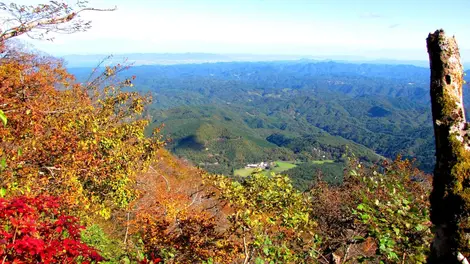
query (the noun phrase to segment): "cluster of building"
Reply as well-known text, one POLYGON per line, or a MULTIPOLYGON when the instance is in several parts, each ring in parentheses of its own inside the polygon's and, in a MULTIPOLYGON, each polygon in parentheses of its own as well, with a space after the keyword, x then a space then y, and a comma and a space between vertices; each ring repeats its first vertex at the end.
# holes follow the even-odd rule
POLYGON ((274 163, 272 162, 259 162, 261 163, 248 164, 244 167, 247 168, 255 168, 266 169, 270 169, 270 167, 274 166, 274 163))

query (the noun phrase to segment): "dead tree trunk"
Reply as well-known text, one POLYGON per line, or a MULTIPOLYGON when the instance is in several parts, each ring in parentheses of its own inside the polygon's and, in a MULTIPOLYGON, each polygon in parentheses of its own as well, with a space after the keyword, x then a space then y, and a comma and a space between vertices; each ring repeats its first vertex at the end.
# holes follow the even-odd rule
POLYGON ((462 94, 463 76, 463 69, 460 59, 459 50, 455 38, 446 36, 443 30, 439 30, 434 33, 430 33, 427 39, 427 46, 430 62, 431 76, 430 95, 431 93, 432 112, 436 149, 436 162, 433 180, 433 190, 430 197, 431 205, 431 219, 434 226, 434 238, 431 248, 431 253, 428 259, 429 264, 441 264, 463 263, 470 254, 469 246, 470 238, 470 153, 468 127, 465 118, 462 94))

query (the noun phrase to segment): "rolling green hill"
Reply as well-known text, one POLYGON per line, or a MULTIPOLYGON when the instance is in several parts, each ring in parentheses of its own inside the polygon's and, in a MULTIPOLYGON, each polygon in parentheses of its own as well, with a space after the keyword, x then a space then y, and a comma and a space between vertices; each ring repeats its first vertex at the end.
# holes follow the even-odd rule
POLYGON ((301 121, 293 119, 288 116, 274 118, 262 114, 256 115, 256 125, 254 125, 254 116, 248 112, 240 112, 238 107, 231 106, 188 106, 156 111, 152 114, 154 118, 153 127, 165 123, 165 128, 162 133, 170 140, 168 147, 177 155, 185 158, 210 172, 228 174, 233 175, 234 170, 242 168, 249 163, 255 163, 263 161, 286 161, 297 160, 301 162, 312 160, 341 160, 346 151, 350 150, 366 161, 375 162, 381 157, 367 148, 358 144, 340 137, 333 136, 315 127, 309 126, 305 120, 301 121), (283 144, 273 138, 282 138, 288 140, 290 144, 283 144))
MULTIPOLYGON (((430 173, 434 163, 434 146, 428 89, 429 85, 429 69, 406 65, 353 64, 329 62, 292 61, 288 62, 254 62, 212 63, 164 66, 158 65, 134 67, 126 74, 139 76, 134 83, 137 91, 152 94, 153 102, 144 114, 154 117, 152 127, 165 124, 164 134, 173 141, 167 146, 174 153, 189 160, 211 172, 230 174, 252 162, 284 160, 294 160, 308 164, 309 161, 328 159, 340 161, 347 151, 354 153, 365 161, 376 162, 380 157, 393 158, 398 154, 408 158, 416 158, 418 167, 430 173)), ((79 78, 84 69, 76 69, 79 78)), ((465 94, 466 103, 470 97, 465 94)))

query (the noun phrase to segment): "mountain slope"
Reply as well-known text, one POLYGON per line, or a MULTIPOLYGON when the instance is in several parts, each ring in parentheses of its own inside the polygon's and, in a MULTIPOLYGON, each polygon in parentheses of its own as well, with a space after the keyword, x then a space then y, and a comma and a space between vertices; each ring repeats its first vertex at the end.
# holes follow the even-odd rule
MULTIPOLYGON (((149 66, 134 67, 126 74, 139 76, 134 84, 140 92, 152 94, 154 101, 146 113, 155 117, 155 124, 167 123, 172 132, 192 125, 195 132, 199 123, 191 119, 191 115, 178 117, 180 109, 192 109, 197 112, 204 106, 235 113, 235 116, 225 115, 237 121, 234 127, 230 122, 216 117, 219 113, 197 113, 196 119, 204 118, 216 122, 214 130, 220 131, 224 127, 235 136, 252 135, 250 141, 258 142, 264 140, 272 134, 279 133, 289 137, 301 137, 318 133, 323 131, 338 140, 342 138, 367 147, 381 155, 392 158, 399 154, 411 158, 416 158, 421 169, 431 171, 434 161, 434 147, 428 90, 429 84, 429 69, 406 65, 351 64, 328 62, 313 63, 309 61, 297 61, 293 62, 219 63, 193 65, 149 66)), ((184 138, 177 134, 172 137, 176 139, 184 138)), ((470 98, 466 94, 465 101, 470 98)), ((183 133, 185 137, 192 135, 183 133)), ((172 145, 174 151, 178 150, 172 145)))
POLYGON ((341 160, 346 151, 352 151, 365 160, 376 161, 381 157, 365 147, 339 137, 335 137, 320 129, 309 125, 306 121, 300 122, 287 116, 274 118, 263 114, 255 115, 248 112, 238 112, 235 106, 212 106, 187 106, 153 112, 154 121, 152 126, 157 126, 165 123, 164 135, 172 140, 168 146, 176 155, 186 158, 209 171, 219 173, 232 174, 233 170, 244 167, 247 163, 255 163, 263 161, 286 160, 296 160, 300 161, 330 159, 341 160), (290 144, 282 144, 274 140, 275 136, 287 138, 291 140, 290 144), (300 141, 304 143, 301 147, 300 141))

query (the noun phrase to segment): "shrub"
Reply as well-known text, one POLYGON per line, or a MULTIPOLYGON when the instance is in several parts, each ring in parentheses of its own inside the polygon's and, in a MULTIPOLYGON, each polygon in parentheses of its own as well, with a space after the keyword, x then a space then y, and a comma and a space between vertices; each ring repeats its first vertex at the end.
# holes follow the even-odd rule
POLYGON ((66 263, 77 262, 84 263, 99 262, 104 259, 98 254, 96 250, 81 241, 80 232, 83 227, 79 225, 79 220, 75 217, 63 214, 59 202, 58 198, 50 196, 38 196, 34 197, 20 196, 7 199, 0 197, 0 260, 4 263, 66 263))

